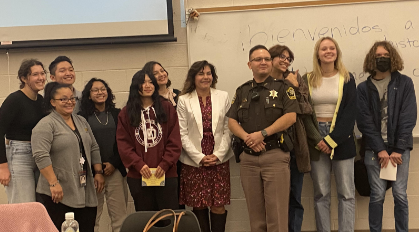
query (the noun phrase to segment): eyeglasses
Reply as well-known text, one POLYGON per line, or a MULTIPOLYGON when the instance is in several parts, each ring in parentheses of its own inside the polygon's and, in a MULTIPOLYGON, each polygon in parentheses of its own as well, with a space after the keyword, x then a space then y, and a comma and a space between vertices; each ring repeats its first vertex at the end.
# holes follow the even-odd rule
POLYGON ((60 100, 61 102, 62 103, 75 102, 79 100, 79 98, 77 97, 71 97, 73 98, 68 98, 54 99, 52 100, 60 100))
POLYGON ((285 61, 286 59, 290 64, 294 61, 293 60, 291 57, 287 57, 283 54, 281 54, 278 56, 281 61, 285 61))
POLYGON ((107 91, 107 88, 103 88, 99 89, 91 89, 90 91, 95 94, 98 94, 99 92, 99 91, 103 93, 107 91))
POLYGON ((262 62, 262 60, 265 60, 265 62, 269 62, 272 61, 272 58, 268 57, 263 57, 265 58, 259 57, 257 57, 249 61, 254 62, 252 61, 258 62, 262 62))

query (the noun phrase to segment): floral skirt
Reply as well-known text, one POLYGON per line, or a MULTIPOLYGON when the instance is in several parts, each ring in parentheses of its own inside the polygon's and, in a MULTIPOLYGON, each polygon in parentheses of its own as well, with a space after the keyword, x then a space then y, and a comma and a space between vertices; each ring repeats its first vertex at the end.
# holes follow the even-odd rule
POLYGON ((230 187, 230 178, 229 161, 218 165, 207 167, 202 166, 200 167, 195 167, 184 164, 182 164, 180 183, 180 204, 184 204, 191 207, 205 207, 229 205, 231 192, 230 187))

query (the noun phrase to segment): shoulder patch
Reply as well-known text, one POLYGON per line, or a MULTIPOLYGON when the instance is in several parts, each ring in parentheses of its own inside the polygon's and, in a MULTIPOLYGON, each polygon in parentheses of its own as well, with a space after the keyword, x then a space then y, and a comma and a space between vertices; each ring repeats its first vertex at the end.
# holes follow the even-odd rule
POLYGON ((286 92, 288 97, 290 97, 288 98, 294 100, 296 99, 295 90, 291 87, 289 87, 286 92))
POLYGON ((231 104, 234 104, 236 97, 237 94, 235 94, 232 100, 231 104))

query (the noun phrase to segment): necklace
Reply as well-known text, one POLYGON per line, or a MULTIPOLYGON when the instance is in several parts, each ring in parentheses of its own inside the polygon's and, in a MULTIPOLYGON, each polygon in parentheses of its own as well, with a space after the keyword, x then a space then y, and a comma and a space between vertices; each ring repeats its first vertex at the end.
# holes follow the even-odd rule
POLYGON ((94 113, 94 114, 96 118, 101 125, 105 125, 105 127, 108 123, 109 117, 108 116, 108 112, 106 112, 107 118, 107 120, 105 124, 102 123, 97 116, 95 112, 94 113))

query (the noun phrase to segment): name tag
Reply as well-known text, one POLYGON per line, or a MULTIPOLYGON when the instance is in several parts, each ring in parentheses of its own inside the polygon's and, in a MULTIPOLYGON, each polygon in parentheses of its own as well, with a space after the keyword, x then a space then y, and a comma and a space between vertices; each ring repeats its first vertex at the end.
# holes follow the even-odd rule
POLYGON ((80 171, 79 172, 79 177, 80 185, 81 187, 85 187, 86 185, 86 177, 87 179, 86 171, 82 171, 84 170, 80 171))

